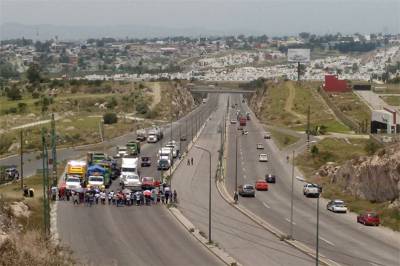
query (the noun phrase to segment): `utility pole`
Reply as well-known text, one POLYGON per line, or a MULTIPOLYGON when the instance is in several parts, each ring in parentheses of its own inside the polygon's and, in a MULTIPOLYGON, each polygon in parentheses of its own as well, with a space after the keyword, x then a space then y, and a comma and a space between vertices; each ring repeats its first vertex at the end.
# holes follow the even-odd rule
POLYGON ((307 149, 309 152, 310 148, 310 143, 309 145, 310 141, 310 105, 308 106, 307 119, 307 149))
POLYGON ((24 165, 23 160, 23 132, 21 129, 20 134, 20 171, 21 189, 23 189, 24 184, 23 177, 24 179, 23 167, 23 163, 24 165))
POLYGON ((300 62, 298 62, 297 69, 297 73, 298 75, 297 80, 299 83, 300 79, 300 62))
POLYGON ((295 164, 294 160, 295 156, 295 152, 293 149, 292 160, 292 171, 291 188, 291 196, 290 219, 290 239, 293 239, 293 200, 294 182, 294 172, 295 164))
POLYGON ((55 125, 54 112, 52 115, 51 127, 52 133, 51 131, 51 136, 52 154, 52 177, 53 183, 52 181, 53 186, 57 186, 57 160, 56 141, 56 132, 55 125))
POLYGON ((49 218, 49 190, 48 169, 48 151, 45 136, 44 128, 43 127, 41 132, 42 142, 42 154, 43 174, 42 172, 43 180, 43 212, 44 234, 46 238, 49 236, 50 223, 49 218))

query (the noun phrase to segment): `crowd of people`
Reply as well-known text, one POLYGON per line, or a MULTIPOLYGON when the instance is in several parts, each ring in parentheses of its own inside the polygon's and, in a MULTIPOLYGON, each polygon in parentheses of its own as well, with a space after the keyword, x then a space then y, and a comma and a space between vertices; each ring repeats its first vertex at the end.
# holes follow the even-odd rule
POLYGON ((73 205, 79 205, 84 204, 85 206, 100 205, 113 205, 118 207, 123 206, 130 206, 134 205, 138 206, 143 205, 150 205, 160 203, 166 204, 171 203, 177 203, 177 194, 176 190, 171 191, 171 187, 163 185, 158 188, 154 188, 147 190, 132 191, 131 189, 115 190, 106 191, 105 189, 94 188, 77 190, 69 190, 59 191, 58 198, 59 200, 72 201, 73 205))

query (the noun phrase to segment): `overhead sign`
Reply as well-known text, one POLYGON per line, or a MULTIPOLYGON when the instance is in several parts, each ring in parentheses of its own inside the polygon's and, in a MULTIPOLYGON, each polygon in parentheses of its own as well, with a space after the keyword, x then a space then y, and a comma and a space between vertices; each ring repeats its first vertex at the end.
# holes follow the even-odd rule
POLYGON ((296 62, 305 63, 310 61, 310 49, 288 49, 288 54, 287 54, 289 63, 290 62, 296 62))

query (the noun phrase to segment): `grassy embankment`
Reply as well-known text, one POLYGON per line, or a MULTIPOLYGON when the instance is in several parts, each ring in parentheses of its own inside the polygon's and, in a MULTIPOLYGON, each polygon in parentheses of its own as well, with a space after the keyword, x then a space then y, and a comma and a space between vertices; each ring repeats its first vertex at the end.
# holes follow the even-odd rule
POLYGON ((382 100, 383 100, 388 104, 394 106, 400 106, 400 95, 398 96, 381 96, 382 100))
POLYGON ((280 150, 281 149, 282 149, 295 143, 299 140, 299 138, 295 136, 288 134, 284 133, 284 132, 272 129, 268 131, 271 133, 272 138, 275 142, 280 150))
MULTIPOLYGON (((344 93, 332 94, 330 98, 331 102, 346 116, 355 122, 359 124, 364 123, 371 120, 371 111, 367 105, 356 95, 352 92, 346 92, 344 93)), ((369 124, 369 122, 366 123, 369 124)))
POLYGON ((314 175, 320 167, 328 162, 334 162, 340 165, 346 161, 360 156, 367 155, 366 146, 369 140, 359 139, 349 139, 346 141, 343 139, 324 139, 316 145, 319 151, 318 153, 313 155, 309 152, 305 152, 296 157, 296 164, 301 170, 309 181, 321 184, 323 188, 323 197, 329 199, 341 198, 347 203, 349 209, 353 212, 359 213, 368 210, 375 210, 381 212, 381 220, 383 225, 398 231, 400 230, 400 214, 398 209, 388 209, 389 202, 379 203, 374 203, 367 200, 360 199, 343 192, 343 190, 339 185, 331 183, 328 177, 320 177, 318 178, 314 175))
MULTIPOLYGON (((14 202, 22 202, 27 205, 30 213, 29 216, 12 217, 14 225, 19 223, 21 231, 13 229, 9 232, 8 239, 0 245, 0 252, 2 255, 0 260, 2 265, 73 265, 77 263, 72 259, 70 251, 64 247, 56 246, 43 236, 43 190, 42 188, 43 180, 41 175, 36 175, 24 180, 24 184, 34 189, 35 195, 31 198, 24 198, 21 191, 19 182, 0 186, 0 211, 6 211, 3 215, 11 215, 10 211, 7 211, 7 206, 14 202)), ((58 171, 62 171, 65 164, 60 164, 58 171)))
MULTIPOLYGON (((310 106, 310 128, 311 130, 318 126, 325 126, 328 132, 339 132, 344 133, 349 131, 349 128, 336 119, 329 109, 326 106, 321 98, 316 91, 320 84, 317 82, 302 82, 298 84, 292 81, 278 82, 280 83, 267 82, 267 88, 266 93, 262 101, 262 106, 258 114, 261 121, 266 124, 291 129, 297 131, 305 131, 307 126, 307 120, 308 106, 310 106)), ((279 146, 282 148, 297 141, 297 137, 280 132, 271 132, 273 137, 279 146)))
MULTIPOLYGON (((25 93, 22 100, 16 101, 10 101, 4 96, 0 97, 0 102, 5 103, 0 106, 0 122, 5 130, 1 133, 0 148, 0 156, 14 153, 18 150, 19 132, 15 130, 9 130, 13 127, 22 124, 49 118, 49 113, 54 112, 63 117, 56 124, 59 147, 94 143, 100 141, 99 127, 102 115, 106 112, 123 113, 132 113, 138 117, 156 119, 170 118, 172 114, 177 113, 176 109, 181 106, 177 105, 170 107, 173 99, 179 98, 179 90, 181 85, 177 82, 141 82, 132 84, 116 85, 115 92, 110 83, 106 83, 105 88, 110 88, 114 91, 107 89, 96 89, 96 93, 90 93, 94 89, 90 87, 80 86, 71 92, 71 89, 53 98, 43 114, 40 99, 33 99, 30 94, 25 93), (17 108, 20 102, 26 105, 22 111, 17 108), (17 109, 18 113, 9 113, 9 109, 17 109), (98 104, 104 104, 107 108, 99 108, 98 104), (12 144, 17 144, 15 148, 9 151, 12 144)), ((111 138, 131 132, 140 127, 149 126, 152 122, 148 120, 137 122, 128 119, 120 118, 117 123, 104 126, 105 138, 111 138)), ((40 148, 40 132, 43 125, 48 131, 50 123, 42 125, 24 129, 25 149, 30 150, 40 148)))

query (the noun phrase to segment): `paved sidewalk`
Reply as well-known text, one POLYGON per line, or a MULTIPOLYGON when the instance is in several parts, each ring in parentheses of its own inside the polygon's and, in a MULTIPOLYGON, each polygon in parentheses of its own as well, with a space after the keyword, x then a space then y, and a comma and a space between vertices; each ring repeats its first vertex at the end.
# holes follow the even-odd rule
MULTIPOLYGON (((212 238, 213 242, 226 251, 243 265, 264 265, 267 261, 269 266, 278 265, 310 265, 313 263, 311 258, 280 240, 231 206, 221 197, 216 188, 214 178, 218 160, 218 150, 220 147, 220 134, 218 131, 226 106, 226 96, 220 96, 222 102, 216 114, 213 115, 213 119, 208 121, 207 125, 196 144, 206 148, 210 150, 212 154, 212 185, 211 189, 212 203, 212 238)), ((172 189, 176 189, 178 193, 179 209, 203 234, 208 236, 208 207, 209 185, 209 158, 207 153, 193 147, 186 158, 194 157, 194 165, 188 166, 185 160, 176 171, 172 183, 172 189)))

